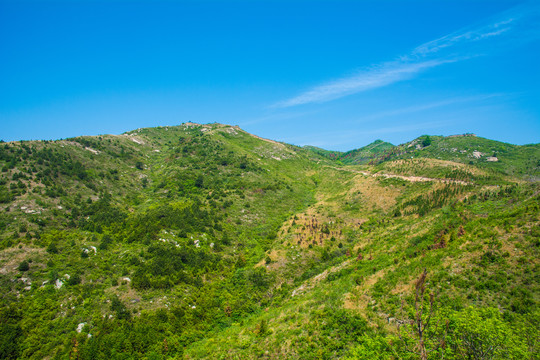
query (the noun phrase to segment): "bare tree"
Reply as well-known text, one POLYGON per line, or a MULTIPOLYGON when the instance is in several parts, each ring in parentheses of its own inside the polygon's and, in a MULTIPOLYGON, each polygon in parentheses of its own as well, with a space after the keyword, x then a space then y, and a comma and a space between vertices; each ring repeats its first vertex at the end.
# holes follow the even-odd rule
MULTIPOLYGON (((425 268, 423 272, 415 283, 414 319, 403 320, 397 322, 398 336, 408 352, 418 355, 420 360, 427 360, 429 353, 445 347, 445 342, 446 330, 441 339, 429 339, 427 335, 430 327, 434 309, 434 297, 433 293, 429 293, 429 303, 426 303, 424 295, 426 288, 427 271, 425 268)), ((403 319, 403 313, 404 301, 402 301, 401 309, 402 319, 403 319)), ((445 327, 448 328, 448 320, 445 327)))

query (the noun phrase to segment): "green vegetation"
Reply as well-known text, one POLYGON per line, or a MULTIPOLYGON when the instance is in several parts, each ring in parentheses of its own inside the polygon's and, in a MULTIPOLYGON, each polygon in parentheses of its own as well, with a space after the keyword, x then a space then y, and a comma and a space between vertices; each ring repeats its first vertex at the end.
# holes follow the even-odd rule
POLYGON ((181 126, 139 129, 117 136, 82 137, 56 141, 0 143, 0 358, 5 359, 168 359, 275 359, 442 359, 533 359, 540 350, 540 285, 540 232, 539 145, 514 146, 472 136, 450 137, 426 136, 396 147, 381 141, 344 154, 310 147, 297 147, 252 136, 237 127, 216 124, 202 125, 188 123, 181 126))
POLYGON ((305 146, 304 149, 308 150, 318 155, 337 161, 342 164, 366 164, 381 154, 393 148, 395 146, 381 140, 377 140, 372 143, 362 148, 351 150, 346 152, 330 151, 311 146, 305 146))
POLYGON ((424 136, 405 144, 394 147, 389 149, 372 160, 371 164, 400 159, 422 158, 437 159, 472 165, 493 175, 497 174, 523 178, 536 181, 540 175, 540 144, 534 144, 519 146, 478 137, 473 134, 464 134, 445 137, 439 136, 424 136))

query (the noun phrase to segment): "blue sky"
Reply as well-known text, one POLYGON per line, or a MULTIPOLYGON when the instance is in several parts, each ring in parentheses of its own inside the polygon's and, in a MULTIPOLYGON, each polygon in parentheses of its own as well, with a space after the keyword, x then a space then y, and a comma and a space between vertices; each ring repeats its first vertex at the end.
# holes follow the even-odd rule
POLYGON ((379 138, 397 144, 424 134, 443 135, 472 132, 484 137, 517 144, 538 143, 540 137, 540 1, 457 0, 403 1, 368 0, 364 1, 90 1, 0 0, 0 139, 7 141, 26 139, 56 139, 82 135, 117 134, 137 128, 178 124, 190 121, 201 123, 216 122, 237 125, 257 135, 299 145, 309 144, 335 150, 347 150, 363 146, 379 138))

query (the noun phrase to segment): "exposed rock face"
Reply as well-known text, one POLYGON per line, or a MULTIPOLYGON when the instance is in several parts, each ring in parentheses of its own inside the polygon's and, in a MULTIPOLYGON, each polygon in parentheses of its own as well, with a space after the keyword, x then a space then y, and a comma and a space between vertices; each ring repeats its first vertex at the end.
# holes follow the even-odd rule
POLYGON ((464 137, 476 137, 476 134, 472 133, 467 133, 465 134, 459 134, 447 136, 447 138, 451 138, 464 137))
POLYGON ((54 286, 55 286, 56 289, 60 289, 63 285, 63 282, 59 279, 57 279, 54 286))
POLYGON ((82 330, 86 324, 86 322, 82 322, 84 323, 79 323, 76 330, 78 332, 76 333, 81 333, 82 331, 82 330))

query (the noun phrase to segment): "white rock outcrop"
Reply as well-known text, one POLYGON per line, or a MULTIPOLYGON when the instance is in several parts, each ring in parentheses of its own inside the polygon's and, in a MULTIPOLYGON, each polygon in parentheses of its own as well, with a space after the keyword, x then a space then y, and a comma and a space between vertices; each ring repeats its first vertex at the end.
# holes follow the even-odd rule
POLYGON ((84 322, 79 324, 78 323, 77 330, 76 328, 77 333, 81 333, 83 329, 86 324, 86 322, 84 322))
POLYGON ((55 285, 54 285, 56 289, 60 289, 63 285, 63 282, 59 279, 58 278, 55 282, 55 285))

